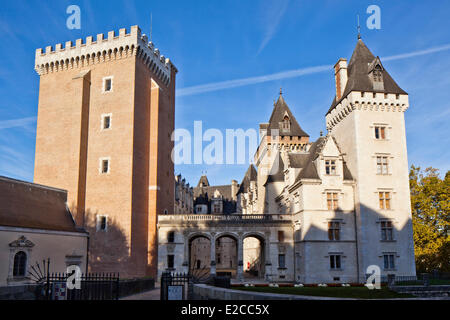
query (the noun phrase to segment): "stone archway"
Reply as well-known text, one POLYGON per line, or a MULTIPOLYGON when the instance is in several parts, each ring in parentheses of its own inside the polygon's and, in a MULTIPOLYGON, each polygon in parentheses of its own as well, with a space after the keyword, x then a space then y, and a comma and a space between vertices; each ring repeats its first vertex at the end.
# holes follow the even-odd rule
POLYGON ((202 234, 194 234, 189 238, 188 243, 188 256, 189 258, 188 263, 189 273, 198 277, 209 275, 211 272, 211 241, 209 236, 202 234))
POLYGON ((252 233, 246 234, 243 238, 243 274, 244 278, 251 279, 264 279, 266 271, 265 269, 266 261, 266 242, 264 236, 259 234, 252 233))
POLYGON ((227 233, 222 233, 217 236, 215 240, 215 253, 216 275, 229 275, 233 278, 237 278, 239 262, 238 257, 238 252, 239 240, 235 235, 227 233))

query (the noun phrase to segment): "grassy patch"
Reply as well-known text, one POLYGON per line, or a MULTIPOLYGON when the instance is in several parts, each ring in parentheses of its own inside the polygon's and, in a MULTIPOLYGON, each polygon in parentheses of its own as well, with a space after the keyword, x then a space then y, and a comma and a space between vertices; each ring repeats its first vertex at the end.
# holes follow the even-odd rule
POLYGON ((313 296, 345 298, 370 299, 402 298, 409 298, 415 296, 408 294, 402 294, 392 291, 385 287, 383 287, 379 290, 370 290, 365 287, 277 287, 233 287, 233 289, 248 291, 271 293, 313 296))

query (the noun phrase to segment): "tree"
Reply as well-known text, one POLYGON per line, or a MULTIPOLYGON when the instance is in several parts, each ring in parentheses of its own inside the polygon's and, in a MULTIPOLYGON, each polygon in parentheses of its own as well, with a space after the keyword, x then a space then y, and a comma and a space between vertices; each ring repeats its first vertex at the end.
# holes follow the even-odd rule
POLYGON ((446 272, 450 272, 450 171, 447 172, 444 179, 440 179, 438 170, 433 168, 428 168, 423 171, 420 168, 413 165, 410 172, 410 184, 412 215, 413 221, 416 262, 417 272, 429 272, 435 270, 446 272))

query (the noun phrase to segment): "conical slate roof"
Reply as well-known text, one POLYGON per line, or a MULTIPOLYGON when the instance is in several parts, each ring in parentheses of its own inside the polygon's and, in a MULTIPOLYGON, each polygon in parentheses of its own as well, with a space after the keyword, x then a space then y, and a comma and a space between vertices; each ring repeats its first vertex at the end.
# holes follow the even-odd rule
POLYGON ((281 155, 279 152, 277 158, 278 163, 274 163, 273 167, 272 167, 271 171, 274 170, 275 166, 277 166, 277 172, 276 172, 271 175, 269 175, 264 185, 274 182, 283 182, 284 180, 284 169, 285 171, 284 163, 281 157, 281 155))
POLYGON ((354 50, 347 69, 348 75, 348 80, 342 97, 337 101, 335 97, 330 108, 327 113, 327 114, 331 112, 337 104, 351 92, 353 91, 370 92, 376 92, 396 94, 407 94, 404 90, 400 88, 381 64, 380 58, 374 56, 361 39, 359 39, 354 50), (376 64, 380 64, 382 73, 383 85, 381 88, 375 85, 370 73, 376 64))
POLYGON ((273 111, 271 115, 267 129, 267 136, 271 135, 272 130, 278 130, 278 134, 284 136, 293 136, 310 137, 300 126, 290 110, 283 97, 280 92, 280 95, 276 103, 275 103, 273 111), (283 121, 286 114, 289 118, 290 122, 290 130, 287 132, 282 132, 280 125, 283 121))
POLYGON ((247 192, 251 181, 257 181, 257 172, 253 164, 251 164, 248 169, 240 185, 240 186, 239 190, 237 194, 245 192, 247 192))

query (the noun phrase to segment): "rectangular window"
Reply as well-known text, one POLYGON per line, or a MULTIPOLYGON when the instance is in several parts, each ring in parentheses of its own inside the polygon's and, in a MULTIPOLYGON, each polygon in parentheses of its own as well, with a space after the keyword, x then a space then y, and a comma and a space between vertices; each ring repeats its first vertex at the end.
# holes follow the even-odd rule
POLYGON ((172 231, 168 233, 168 241, 169 243, 173 243, 175 240, 175 232, 172 231))
POLYGON ((325 167, 326 175, 335 175, 336 173, 336 161, 334 160, 326 160, 325 163, 325 167))
POLYGON ((105 78, 103 79, 104 83, 103 86, 103 90, 104 92, 108 92, 112 91, 112 79, 110 76, 109 78, 105 78))
POLYGON ((385 254, 383 255, 384 259, 384 269, 387 270, 391 269, 395 269, 395 258, 394 254, 385 254))
POLYGON ((393 228, 392 221, 382 221, 381 224, 381 240, 386 241, 390 241, 394 240, 393 237, 393 228))
POLYGON ((382 209, 389 210, 391 209, 390 200, 390 192, 379 192, 379 208, 382 209))
POLYGON ((375 139, 380 140, 385 140, 386 138, 386 127, 382 126, 375 126, 375 139))
POLYGON ((278 231, 278 241, 280 242, 284 242, 284 231, 278 231))
POLYGON ((341 255, 330 255, 330 269, 341 269, 341 255))
POLYGON ((329 240, 335 240, 333 241, 340 240, 340 222, 336 222, 333 221, 329 222, 328 223, 328 236, 329 240))
POLYGON ((98 216, 97 219, 97 231, 107 231, 107 216, 98 216))
POLYGON ((101 162, 101 173, 106 174, 104 173, 109 173, 109 159, 102 159, 101 162))
POLYGON ((337 210, 338 208, 338 194, 334 192, 327 192, 327 206, 328 210, 337 210))
POLYGON ((168 255, 167 258, 167 265, 169 269, 173 269, 174 267, 174 255, 168 255))
POLYGON ((213 207, 213 212, 216 213, 220 213, 221 209, 221 207, 219 203, 215 203, 213 207))
POLYGON ((285 254, 279 254, 278 256, 279 268, 286 268, 285 259, 285 254))
POLYGON ((102 118, 102 128, 103 130, 108 129, 112 128, 111 127, 111 115, 103 115, 102 118))
POLYGON ((388 162, 388 157, 386 156, 378 156, 376 157, 377 165, 377 174, 382 175, 386 175, 389 173, 388 162))

